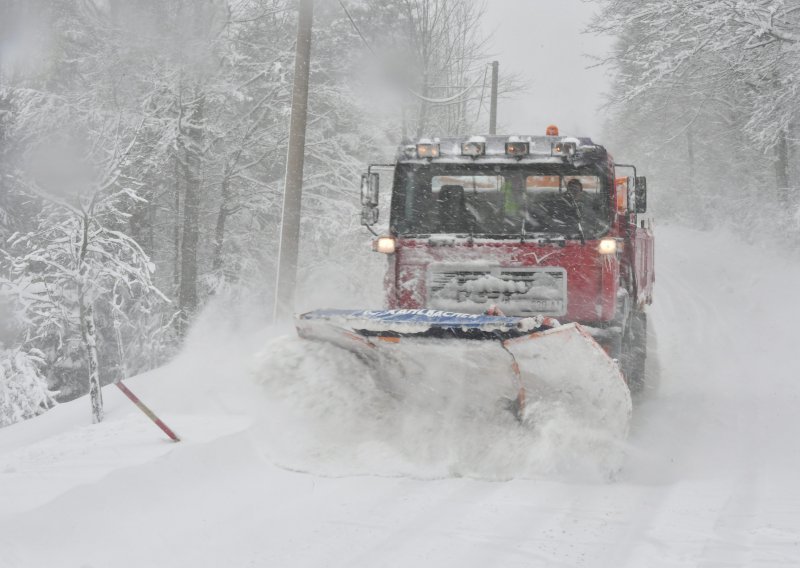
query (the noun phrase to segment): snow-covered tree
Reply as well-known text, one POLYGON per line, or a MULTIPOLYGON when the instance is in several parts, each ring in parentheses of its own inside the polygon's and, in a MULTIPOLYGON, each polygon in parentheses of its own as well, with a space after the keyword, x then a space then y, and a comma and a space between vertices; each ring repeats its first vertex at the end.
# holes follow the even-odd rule
MULTIPOLYGON (((37 92, 21 91, 16 93, 18 116, 13 134, 24 148, 24 159, 8 177, 16 192, 38 201, 40 209, 30 230, 14 232, 8 239, 0 286, 17 300, 24 318, 24 343, 51 350, 54 363, 74 358, 75 344, 79 343, 83 352, 94 421, 101 421, 103 416, 98 345, 102 336, 97 327, 98 318, 109 317, 127 320, 160 320, 169 315, 159 303, 168 301, 151 282, 152 263, 137 243, 123 231, 129 215, 125 209, 139 200, 134 183, 124 175, 138 140, 142 122, 127 125, 125 117, 104 115, 93 109, 83 110, 75 100, 48 96, 37 92)), ((158 343, 146 347, 158 350, 158 343)))
POLYGON ((800 46, 797 31, 800 27, 800 10, 782 0, 750 0, 743 2, 710 2, 634 0, 598 0, 603 8, 594 29, 617 36, 616 48, 608 62, 616 72, 610 100, 614 116, 609 125, 616 144, 656 173, 660 183, 671 190, 653 196, 669 209, 702 225, 717 222, 732 222, 751 233, 771 231, 775 227, 780 234, 790 227, 790 212, 800 207, 797 189, 797 166, 793 161, 795 131, 800 104, 800 92, 796 88, 800 66, 800 46))
MULTIPOLYGON (((99 383, 158 364, 180 341, 196 313, 212 297, 236 306, 246 301, 269 315, 277 251, 293 69, 296 14, 295 0, 32 0, 3 6, 4 29, 15 30, 6 44, 25 47, 3 52, 0 69, 0 285, 14 305, 13 324, 3 336, 8 346, 40 349, 46 358, 42 371, 62 399, 79 395, 90 382, 97 400, 99 383), (37 35, 17 32, 36 28, 37 35)), ((376 258, 368 253, 367 237, 359 224, 358 179, 366 163, 388 160, 405 135, 465 133, 486 122, 488 63, 480 22, 484 3, 465 0, 347 0, 315 4, 300 268, 301 279, 317 282, 323 272, 357 297, 363 285, 360 276, 376 258)))
POLYGON ((45 363, 44 355, 36 350, 26 352, 19 349, 11 350, 4 350, 0 347, 0 428, 38 415, 55 405, 54 393, 48 389, 46 378, 41 373, 41 368, 45 363))

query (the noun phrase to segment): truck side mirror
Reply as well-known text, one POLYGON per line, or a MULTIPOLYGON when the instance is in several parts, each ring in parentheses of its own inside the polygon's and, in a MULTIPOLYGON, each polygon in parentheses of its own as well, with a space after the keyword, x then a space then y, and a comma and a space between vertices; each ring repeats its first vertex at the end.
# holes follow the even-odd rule
POLYGON ((361 224, 367 226, 371 226, 375 224, 378 220, 379 212, 377 208, 370 208, 366 206, 362 209, 361 220, 361 224))
POLYGON ((363 174, 361 180, 361 201, 362 205, 369 205, 373 207, 377 207, 379 202, 379 174, 375 173, 370 173, 368 174, 363 174))
POLYGON ((361 221, 363 225, 372 226, 378 221, 379 187, 379 174, 375 173, 362 174, 361 181, 361 198, 362 210, 361 221))
POLYGON ((647 208, 647 190, 646 177, 642 176, 635 177, 635 213, 645 213, 647 208))

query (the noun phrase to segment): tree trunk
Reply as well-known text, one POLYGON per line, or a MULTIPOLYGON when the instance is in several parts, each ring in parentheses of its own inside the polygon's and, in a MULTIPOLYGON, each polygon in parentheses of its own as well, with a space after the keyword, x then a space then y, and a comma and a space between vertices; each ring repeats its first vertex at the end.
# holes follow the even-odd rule
POLYGON ((173 273, 174 279, 174 284, 176 291, 180 283, 180 249, 181 245, 180 232, 180 189, 181 191, 180 180, 181 175, 180 166, 180 158, 176 156, 175 160, 174 183, 174 231, 173 235, 174 253, 173 273))
POLYGON ((82 239, 78 263, 78 278, 77 285, 80 327, 83 341, 86 351, 89 370, 89 391, 92 410, 92 423, 100 423, 104 416, 102 394, 99 373, 99 365, 97 349, 97 337, 92 304, 86 294, 86 287, 88 276, 88 268, 85 262, 89 244, 89 216, 85 214, 82 220, 82 239))
POLYGON ((221 185, 221 202, 218 213, 215 230, 215 238, 212 265, 213 271, 218 271, 222 269, 223 265, 223 256, 225 232, 226 221, 229 214, 228 202, 230 197, 230 179, 226 172, 221 185))
POLYGON ((198 267, 197 261, 199 230, 201 179, 200 175, 201 163, 201 156, 203 109, 203 98, 201 94, 196 99, 189 114, 189 124, 186 130, 186 134, 181 136, 181 161, 183 178, 185 186, 180 267, 181 272, 178 295, 180 315, 178 325, 179 334, 183 336, 188 328, 189 321, 194 314, 198 305, 197 286, 198 267))
POLYGON ((778 204, 787 212, 789 205, 789 172, 788 145, 785 131, 781 130, 776 148, 776 163, 775 161, 777 192, 778 204))
POLYGON ((691 123, 687 129, 687 141, 688 163, 688 169, 690 189, 693 186, 695 173, 694 169, 695 161, 694 151, 693 130, 691 123))
MULTIPOLYGON (((187 328, 189 320, 196 310, 197 306, 197 249, 199 237, 198 225, 199 221, 200 190, 199 185, 199 180, 193 171, 186 179, 186 187, 184 201, 184 215, 182 227, 182 236, 180 265, 181 271, 178 296, 179 296, 180 323, 179 330, 182 336, 187 328)), ((194 170, 191 166, 187 170, 194 170)))
POLYGON ((99 374, 99 365, 96 336, 96 331, 92 304, 86 300, 84 286, 80 283, 78 292, 79 298, 81 331, 84 345, 86 349, 89 368, 89 391, 92 410, 92 423, 101 423, 104 416, 102 393, 99 374))

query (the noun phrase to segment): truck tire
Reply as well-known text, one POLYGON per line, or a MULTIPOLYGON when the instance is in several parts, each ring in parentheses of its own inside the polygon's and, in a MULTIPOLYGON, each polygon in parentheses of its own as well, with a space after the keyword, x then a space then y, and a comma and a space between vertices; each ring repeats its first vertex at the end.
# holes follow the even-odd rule
POLYGON ((635 394, 641 391, 645 385, 646 379, 647 335, 647 317, 645 312, 640 310, 634 310, 631 315, 630 322, 626 334, 623 359, 623 372, 631 392, 635 394))

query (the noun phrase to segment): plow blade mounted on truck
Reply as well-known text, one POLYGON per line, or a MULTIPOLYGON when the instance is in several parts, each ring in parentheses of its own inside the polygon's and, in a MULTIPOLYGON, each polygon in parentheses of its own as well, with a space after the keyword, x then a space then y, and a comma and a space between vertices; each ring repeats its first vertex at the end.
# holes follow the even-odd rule
POLYGON ((631 396, 617 365, 579 324, 560 325, 555 319, 544 317, 513 317, 455 313, 424 309, 369 310, 318 310, 297 316, 296 325, 300 337, 331 343, 353 353, 367 365, 378 384, 400 400, 437 398, 444 405, 457 403, 468 409, 486 408, 487 403, 503 401, 521 422, 535 426, 539 412, 551 412, 553 407, 568 407, 580 415, 583 424, 600 430, 614 438, 623 438, 627 433, 631 412, 631 396))

